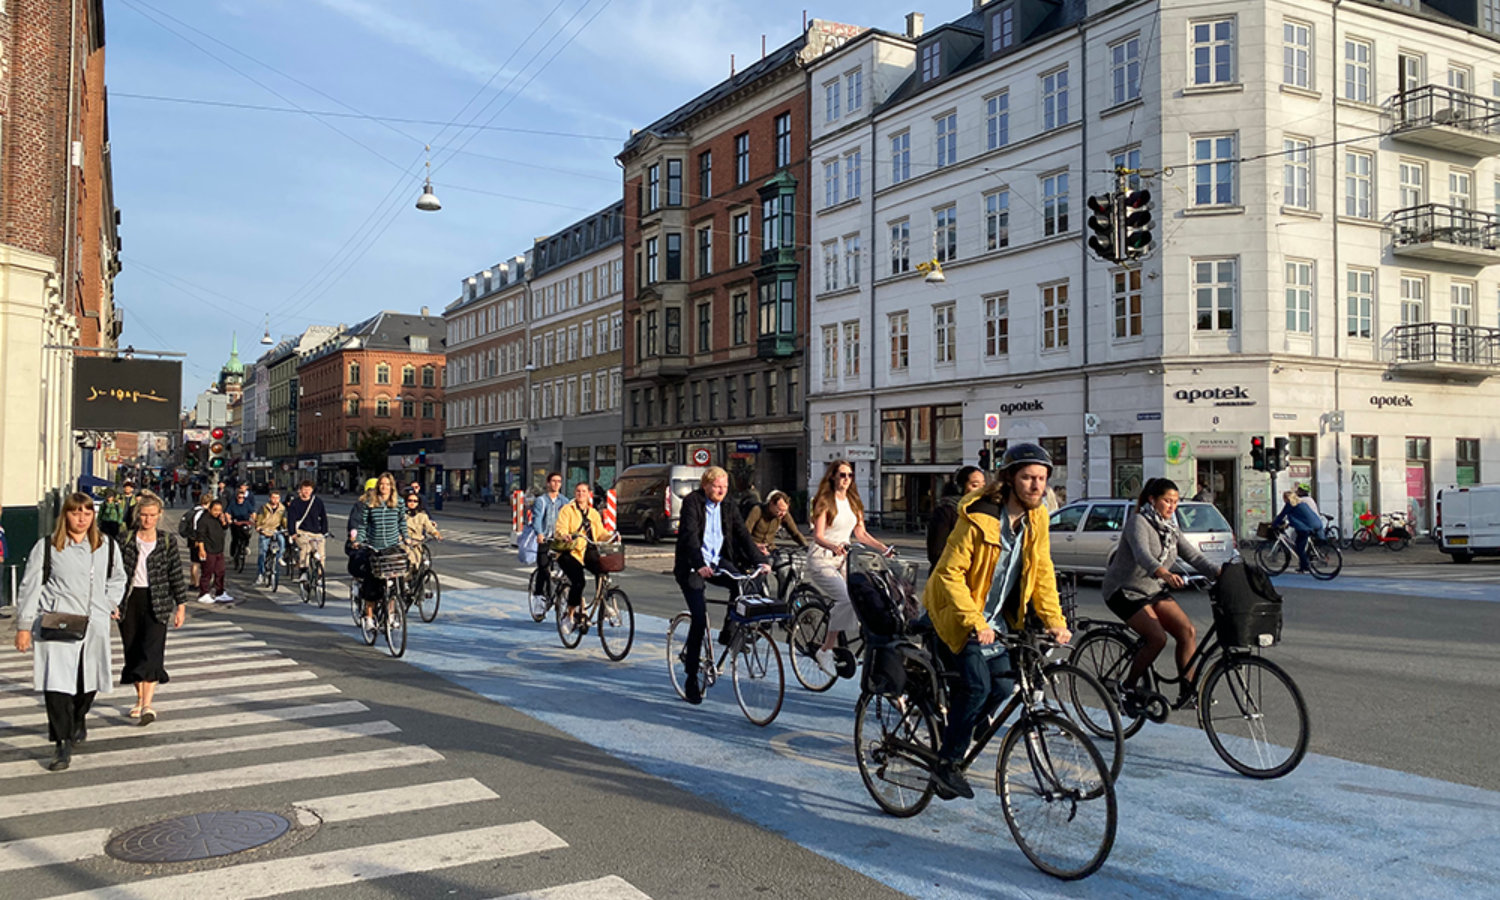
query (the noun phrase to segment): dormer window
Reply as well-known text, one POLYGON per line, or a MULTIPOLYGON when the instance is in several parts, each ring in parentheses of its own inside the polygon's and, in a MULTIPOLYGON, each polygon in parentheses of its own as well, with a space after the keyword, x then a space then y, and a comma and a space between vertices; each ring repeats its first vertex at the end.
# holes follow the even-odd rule
POLYGON ((922 61, 921 63, 922 79, 924 83, 934 80, 940 73, 940 61, 941 43, 935 42, 923 48, 921 52, 922 61))
POLYGON ((1014 45, 1014 6, 1008 6, 992 14, 990 18, 991 28, 991 52, 998 52, 1009 48, 1014 45))
POLYGON ((429 338, 425 335, 412 336, 410 340, 410 347, 413 352, 428 352, 429 346, 429 338))

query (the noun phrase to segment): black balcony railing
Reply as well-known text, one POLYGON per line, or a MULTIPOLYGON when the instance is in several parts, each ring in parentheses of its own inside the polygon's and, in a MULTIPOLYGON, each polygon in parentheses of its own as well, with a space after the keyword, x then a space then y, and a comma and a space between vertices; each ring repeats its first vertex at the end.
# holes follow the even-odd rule
POLYGON ((1395 241, 1397 248, 1431 243, 1438 241, 1486 250, 1500 249, 1500 218, 1491 213, 1443 204, 1430 203, 1396 210, 1392 215, 1392 224, 1396 233, 1395 241))
POLYGON ((1393 327, 1386 335, 1383 341, 1384 354, 1387 361, 1395 364, 1448 363, 1481 367, 1500 367, 1500 329, 1477 326, 1442 323, 1420 323, 1393 327))
POLYGON ((1500 139, 1500 102, 1461 90, 1441 85, 1425 85, 1393 95, 1386 104, 1393 117, 1396 132, 1438 126, 1447 126, 1500 139))

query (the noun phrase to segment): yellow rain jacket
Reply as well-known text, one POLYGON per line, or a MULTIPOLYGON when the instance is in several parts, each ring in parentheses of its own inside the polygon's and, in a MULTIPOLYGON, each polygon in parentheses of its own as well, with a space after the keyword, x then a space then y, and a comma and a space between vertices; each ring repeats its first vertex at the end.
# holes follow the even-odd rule
MULTIPOLYGON (((579 508, 577 502, 569 502, 559 509, 553 533, 555 538, 560 537, 564 538, 579 533, 583 535, 574 539, 570 552, 581 565, 584 561, 587 544, 586 536, 591 532, 584 524, 584 517, 579 508)), ((591 507, 587 511, 587 521, 591 528, 594 541, 603 541, 608 533, 605 529, 599 511, 591 507)))

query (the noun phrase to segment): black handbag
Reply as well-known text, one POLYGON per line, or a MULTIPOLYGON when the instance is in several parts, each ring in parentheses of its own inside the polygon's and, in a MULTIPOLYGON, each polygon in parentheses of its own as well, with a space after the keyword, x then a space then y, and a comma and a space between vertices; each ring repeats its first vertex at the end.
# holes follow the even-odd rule
POLYGON ((44 612, 41 617, 37 631, 38 639, 42 641, 56 641, 77 642, 84 639, 88 624, 88 616, 55 612, 44 612))

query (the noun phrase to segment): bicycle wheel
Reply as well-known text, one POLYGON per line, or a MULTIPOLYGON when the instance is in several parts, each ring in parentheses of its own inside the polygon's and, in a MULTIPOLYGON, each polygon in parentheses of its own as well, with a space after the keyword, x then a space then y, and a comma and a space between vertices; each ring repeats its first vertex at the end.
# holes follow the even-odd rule
POLYGON ((1073 723, 1081 726, 1092 738, 1104 761, 1112 781, 1118 778, 1123 766, 1124 754, 1123 726, 1116 703, 1095 677, 1070 663, 1052 663, 1042 670, 1044 695, 1049 702, 1073 723))
POLYGON ((529 611, 533 621, 539 623, 544 620, 551 605, 548 598, 545 594, 538 591, 539 573, 534 570, 529 578, 527 587, 528 595, 529 611))
POLYGON ((566 601, 566 588, 557 594, 557 600, 555 604, 555 623, 561 643, 565 648, 572 649, 578 646, 582 638, 582 631, 574 624, 573 614, 566 601))
POLYGON ((1392 552, 1400 551, 1406 549, 1410 544, 1411 540, 1409 532, 1390 540, 1383 541, 1386 549, 1392 552))
MULTIPOLYGON (((671 681, 680 698, 686 699, 685 687, 686 679, 685 657, 687 637, 691 623, 690 613, 679 613, 670 623, 666 644, 666 653, 671 681)), ((709 673, 713 666, 711 650, 705 630, 705 638, 700 644, 699 652, 701 656, 697 675, 699 683, 700 693, 706 693, 709 673)))
POLYGON ((349 596, 351 616, 356 627, 361 626, 363 615, 363 604, 359 596, 359 587, 358 582, 350 583, 349 596))
POLYGON ((1349 543, 1349 548, 1357 552, 1365 550, 1373 541, 1374 537, 1371 531, 1367 528, 1362 528, 1356 531, 1349 543))
POLYGON ((279 559, 273 557, 268 560, 268 565, 269 571, 268 575, 270 582, 270 590, 273 594, 279 589, 280 575, 280 566, 279 559))
POLYGON ((419 611, 420 617, 423 622, 430 623, 436 618, 441 600, 441 590, 439 578, 433 570, 426 570, 421 575, 414 592, 419 611))
POLYGON ((407 640, 407 626, 406 605, 399 596, 390 598, 386 602, 386 613, 384 621, 384 631, 389 650, 392 656, 398 658, 404 654, 407 640))
POLYGON ((1292 556, 1283 540, 1277 538, 1261 544, 1256 553, 1257 562, 1261 568, 1271 575, 1281 574, 1287 569, 1291 561, 1292 556))
POLYGON ((1060 716, 1049 714, 1027 715, 1007 732, 997 762, 996 787, 1007 824, 1019 848, 1038 869, 1062 880, 1079 880, 1098 870, 1111 853, 1117 826, 1117 808, 1114 788, 1098 750, 1079 728, 1060 716))
POLYGON ((827 635, 828 610, 821 602, 814 601, 803 607, 793 618, 787 642, 788 653, 796 680, 806 689, 813 692, 824 692, 831 688, 837 679, 836 674, 824 671, 817 663, 815 654, 827 635))
POLYGON ((935 790, 934 782, 926 765, 904 745, 921 747, 935 756, 937 748, 937 734, 932 715, 908 693, 895 697, 865 692, 859 699, 855 712, 854 740, 859 771, 867 791, 881 809, 891 815, 904 818, 918 815, 930 802, 935 790))
POLYGON ((1308 565, 1313 577, 1320 580, 1331 580, 1340 573, 1343 563, 1342 553, 1335 544, 1322 540, 1314 539, 1309 542, 1308 551, 1308 565))
POLYGON ((364 606, 362 602, 357 602, 358 611, 358 618, 361 635, 365 643, 370 646, 374 645, 383 626, 379 619, 379 603, 374 604, 371 617, 367 620, 363 613, 364 606))
POLYGON ((1300 691, 1287 673, 1269 660, 1246 654, 1220 656, 1206 676, 1199 712, 1200 721, 1214 749, 1231 768, 1246 776, 1265 779, 1280 777, 1292 771, 1302 760, 1309 743, 1309 721, 1306 706, 1300 691))
POLYGON ((1120 687, 1128 673, 1135 651, 1135 644, 1118 631, 1111 628, 1090 631, 1077 643, 1067 661, 1095 678, 1109 693, 1120 713, 1122 725, 1122 736, 1127 739, 1137 734, 1146 722, 1145 716, 1126 717, 1120 703, 1120 687))
POLYGON ((324 608, 326 604, 327 592, 326 571, 322 563, 315 559, 313 563, 316 575, 315 582, 317 594, 317 604, 320 609, 324 608))
POLYGON ((775 720, 781 708, 785 691, 784 670, 778 645, 763 628, 742 628, 731 650, 731 673, 736 696, 741 709, 750 722, 763 727, 775 720))
POLYGON ((606 593, 598 613, 598 631, 602 647, 607 657, 615 661, 623 660, 632 648, 635 631, 635 620, 632 606, 625 592, 618 588, 611 588, 606 593))

